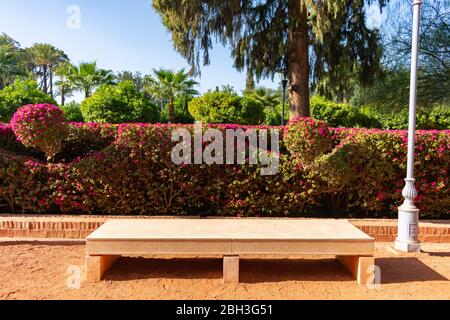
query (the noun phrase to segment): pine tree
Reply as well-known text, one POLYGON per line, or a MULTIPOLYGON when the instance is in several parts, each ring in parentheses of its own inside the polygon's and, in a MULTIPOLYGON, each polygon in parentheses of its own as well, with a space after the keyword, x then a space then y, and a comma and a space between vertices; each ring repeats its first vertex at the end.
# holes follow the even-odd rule
POLYGON ((378 30, 371 30, 366 25, 366 8, 377 2, 382 9, 389 0, 191 0, 153 0, 153 6, 160 15, 165 26, 171 32, 174 46, 191 65, 193 74, 200 74, 200 64, 210 64, 209 52, 217 39, 221 44, 230 46, 236 69, 240 71, 247 70, 258 80, 268 77, 272 78, 278 73, 287 70, 290 82, 291 118, 310 115, 309 105, 310 85, 317 85, 327 78, 329 83, 333 83, 339 89, 349 80, 344 78, 358 69, 361 82, 369 82, 379 67, 380 51, 378 40, 378 30))

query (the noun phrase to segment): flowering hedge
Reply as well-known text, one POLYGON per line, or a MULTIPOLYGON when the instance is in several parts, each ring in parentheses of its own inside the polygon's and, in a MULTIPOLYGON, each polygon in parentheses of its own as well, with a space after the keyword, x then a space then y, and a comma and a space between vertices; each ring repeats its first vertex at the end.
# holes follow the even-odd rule
MULTIPOLYGON (((185 128, 193 132, 193 125, 143 125, 137 124, 121 125, 69 124, 69 134, 55 163, 47 164, 44 157, 34 150, 25 148, 16 141, 10 125, 0 125, 0 210, 4 212, 33 213, 114 214, 124 215, 199 214, 234 216, 324 216, 397 217, 397 208, 402 202, 401 192, 406 169, 407 132, 357 129, 330 129, 322 122, 314 122, 308 119, 300 119, 284 129, 281 144, 281 155, 279 173, 273 176, 261 176, 259 167, 254 165, 193 165, 175 166, 171 160, 172 143, 171 136, 173 129, 185 128)), ((417 186, 420 194, 417 200, 423 217, 449 218, 450 198, 448 177, 450 162, 450 131, 419 131, 417 135, 417 186)), ((232 125, 213 126, 222 131, 231 128, 250 128, 232 125)), ((267 129, 267 127, 250 127, 258 129, 267 129)))

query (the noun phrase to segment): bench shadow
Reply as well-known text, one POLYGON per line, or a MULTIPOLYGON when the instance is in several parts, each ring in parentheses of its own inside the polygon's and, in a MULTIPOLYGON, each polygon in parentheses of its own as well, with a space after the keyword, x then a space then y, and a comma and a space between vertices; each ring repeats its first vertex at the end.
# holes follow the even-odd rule
POLYGON ((21 240, 17 241, 11 240, 6 240, 1 242, 0 241, 0 246, 4 247, 5 246, 11 246, 32 245, 47 246, 51 247, 68 246, 68 247, 75 246, 80 246, 85 245, 85 241, 74 240, 60 241, 56 240, 54 241, 36 240, 21 240))
POLYGON ((381 280, 382 284, 398 284, 414 282, 446 281, 450 280, 448 279, 422 262, 417 258, 412 257, 410 258, 382 258, 376 259, 376 265, 381 268, 381 280))
POLYGON ((104 276, 104 280, 121 281, 152 279, 222 279, 222 260, 218 259, 164 259, 142 258, 135 258, 121 257, 104 276))
POLYGON ((434 257, 450 257, 450 252, 429 252, 423 251, 423 253, 427 254, 434 257))
POLYGON ((337 259, 306 259, 284 260, 275 260, 242 260, 241 263, 240 279, 241 283, 253 284, 262 283, 272 283, 292 281, 348 281, 355 281, 352 276, 340 263, 337 259))
MULTIPOLYGON (((143 280, 146 279, 178 279, 221 280, 223 277, 223 259, 161 259, 139 258, 128 258, 122 257, 105 275, 104 280, 117 281, 143 280)), ((334 259, 314 260, 301 259, 297 260, 246 260, 242 259, 240 263, 240 283, 248 284, 265 283, 271 283, 291 281, 355 281, 351 275, 346 271, 338 261, 334 259)))

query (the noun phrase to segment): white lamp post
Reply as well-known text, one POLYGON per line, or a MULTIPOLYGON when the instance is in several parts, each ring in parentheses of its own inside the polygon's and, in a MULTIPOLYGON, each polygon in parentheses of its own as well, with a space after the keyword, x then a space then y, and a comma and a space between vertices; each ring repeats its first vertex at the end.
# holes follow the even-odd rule
POLYGON ((409 118, 408 157, 406 185, 402 193, 405 200, 404 204, 399 208, 398 235, 395 246, 397 250, 404 252, 420 252, 421 247, 419 240, 419 214, 420 210, 415 206, 414 201, 418 195, 415 186, 415 176, 414 172, 415 158, 415 140, 416 118, 418 64, 419 44, 420 20, 420 11, 423 0, 413 0, 413 25, 412 48, 411 76, 410 97, 409 118))

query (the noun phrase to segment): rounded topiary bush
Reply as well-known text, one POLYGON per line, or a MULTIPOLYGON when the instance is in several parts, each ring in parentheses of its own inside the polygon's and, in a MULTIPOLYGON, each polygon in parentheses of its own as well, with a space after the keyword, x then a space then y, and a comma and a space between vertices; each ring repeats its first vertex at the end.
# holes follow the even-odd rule
POLYGON ((209 92, 201 97, 196 98, 191 101, 188 108, 190 113, 196 121, 200 121, 204 123, 214 124, 229 123, 239 124, 240 122, 239 112, 241 107, 239 96, 233 93, 225 92, 209 92))
POLYGON ((265 119, 264 106, 261 102, 254 98, 250 96, 245 96, 241 98, 241 117, 246 124, 255 125, 259 125, 264 123, 265 119))
POLYGON ((11 119, 11 126, 18 140, 25 146, 37 149, 45 153, 48 161, 51 161, 60 150, 62 143, 68 135, 68 127, 66 123, 66 119, 62 110, 54 105, 46 104, 39 104, 35 105, 27 105, 18 109, 11 119))
POLYGON ((141 93, 132 81, 124 81, 116 85, 104 85, 97 90, 91 97, 83 101, 81 105, 81 110, 83 118, 87 122, 116 124, 127 123, 153 123, 158 121, 160 117, 159 108, 141 93))
POLYGON ((196 121, 200 121, 204 123, 213 124, 230 124, 253 125, 258 125, 264 122, 265 117, 264 110, 264 105, 260 102, 252 97, 248 96, 241 97, 232 92, 222 91, 220 92, 209 92, 201 97, 196 98, 189 102, 189 111, 196 121))
POLYGON ((333 148, 332 141, 332 135, 327 123, 323 121, 318 121, 311 118, 298 118, 291 121, 290 122, 287 129, 286 140, 286 145, 293 159, 300 161, 302 165, 307 165, 312 163, 319 156, 330 152, 333 148))

